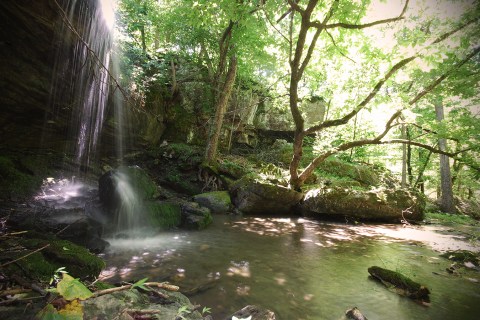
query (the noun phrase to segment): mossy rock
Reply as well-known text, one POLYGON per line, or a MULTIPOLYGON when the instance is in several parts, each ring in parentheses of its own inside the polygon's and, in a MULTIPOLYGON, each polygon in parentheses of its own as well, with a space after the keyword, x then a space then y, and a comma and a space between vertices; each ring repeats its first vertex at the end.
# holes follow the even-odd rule
POLYGON ((194 201, 201 205, 210 209, 212 213, 226 213, 231 209, 232 205, 230 195, 228 191, 211 191, 213 192, 202 193, 193 197, 194 201))
POLYGON ((181 224, 182 220, 182 213, 180 204, 165 202, 159 202, 149 201, 144 204, 145 209, 147 218, 151 226, 158 229, 164 230, 173 228, 177 227, 181 224))
POLYGON ((159 194, 158 188, 154 181, 151 179, 146 171, 137 166, 122 167, 109 171, 99 178, 99 197, 103 204, 110 210, 117 210, 122 204, 127 193, 133 193, 135 197, 141 200, 152 200, 158 196, 159 194))
POLYGON ((12 260, 22 258, 15 262, 6 266, 7 273, 25 273, 25 275, 35 280, 48 281, 57 269, 62 267, 74 277, 84 279, 88 278, 92 279, 98 276, 102 269, 105 268, 105 263, 102 259, 91 253, 83 247, 74 244, 66 240, 61 240, 52 235, 30 232, 23 238, 13 238, 5 240, 0 244, 2 260, 12 260), (20 257, 45 246, 45 248, 24 258, 20 257))
POLYGON ((382 188, 369 190, 361 190, 349 188, 331 187, 325 187, 323 188, 309 190, 306 194, 304 199, 300 205, 300 209, 305 216, 324 218, 328 218, 336 220, 352 219, 356 221, 378 221, 396 223, 402 222, 403 220, 412 221, 421 221, 424 217, 425 198, 413 190, 399 189, 395 189, 391 190, 382 188))
POLYGON ((229 190, 232 197, 232 202, 236 208, 246 214, 282 215, 291 214, 294 206, 300 202, 303 197, 302 193, 285 187, 264 181, 260 181, 249 176, 245 176, 245 177, 233 183, 229 190))
POLYGON ((376 172, 373 167, 365 165, 345 162, 335 158, 331 158, 324 161, 317 169, 318 175, 322 177, 328 176, 333 178, 330 180, 336 180, 335 177, 342 178, 347 178, 358 182, 365 186, 377 186, 380 184, 381 180, 380 174, 376 172))
POLYGON ((209 208, 200 206, 197 202, 184 202, 181 207, 182 207, 182 228, 193 230, 200 230, 204 229, 210 225, 213 221, 213 219, 209 208))
MULTIPOLYGON (((152 310, 159 310, 160 319, 171 320, 179 319, 178 314, 178 310, 182 307, 188 307, 189 310, 193 310, 194 307, 187 297, 178 292, 170 291, 166 291, 162 289, 157 290, 162 294, 169 297, 167 301, 161 301, 149 297, 148 293, 144 293, 137 290, 125 290, 89 299, 81 302, 83 306, 83 311, 84 319, 132 319, 130 316, 126 317, 125 309, 152 310)), ((182 319, 189 320, 200 320, 204 319, 197 310, 192 312, 186 312, 182 315, 182 319)))
POLYGON ((459 250, 455 251, 447 251, 439 256, 443 257, 452 261, 465 263, 466 262, 470 262, 476 266, 480 266, 480 253, 476 253, 466 250, 459 250))

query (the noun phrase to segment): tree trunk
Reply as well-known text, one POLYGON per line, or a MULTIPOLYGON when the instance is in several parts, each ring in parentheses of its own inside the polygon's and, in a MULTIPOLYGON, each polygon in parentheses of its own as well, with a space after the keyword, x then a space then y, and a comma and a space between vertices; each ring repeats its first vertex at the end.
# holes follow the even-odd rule
POLYGON ((211 129, 209 140, 207 146, 205 157, 205 161, 208 163, 212 163, 216 158, 219 140, 223 123, 224 116, 227 108, 229 99, 231 95, 232 90, 236 76, 237 64, 235 55, 231 56, 229 67, 224 84, 221 90, 215 107, 216 111, 214 121, 212 124, 211 129))
MULTIPOLYGON (((401 186, 402 188, 406 188, 407 184, 407 146, 408 145, 404 144, 402 146, 402 173, 401 186)), ((401 135, 402 139, 406 139, 406 130, 405 125, 402 125, 401 128, 401 135)))
MULTIPOLYGON (((440 187, 441 191, 440 200, 440 209, 444 212, 451 213, 455 213, 455 208, 453 195, 451 174, 450 170, 449 157, 441 154, 440 157, 440 169, 441 183, 440 187)), ((435 108, 436 118, 438 122, 443 121, 444 117, 444 111, 443 104, 440 102, 435 103, 435 108)), ((446 151, 447 147, 446 140, 444 139, 439 139, 439 149, 442 151, 446 151)))

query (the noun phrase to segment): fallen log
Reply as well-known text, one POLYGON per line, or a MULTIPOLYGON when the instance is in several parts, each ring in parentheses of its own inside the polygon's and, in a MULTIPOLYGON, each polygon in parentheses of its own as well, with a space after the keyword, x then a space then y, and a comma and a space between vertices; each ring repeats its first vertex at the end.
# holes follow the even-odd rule
POLYGON ((377 266, 373 266, 368 269, 369 274, 374 278, 382 282, 386 286, 390 288, 393 287, 397 293, 408 297, 412 299, 424 301, 429 302, 429 296, 430 292, 428 288, 420 284, 397 272, 386 269, 377 266))

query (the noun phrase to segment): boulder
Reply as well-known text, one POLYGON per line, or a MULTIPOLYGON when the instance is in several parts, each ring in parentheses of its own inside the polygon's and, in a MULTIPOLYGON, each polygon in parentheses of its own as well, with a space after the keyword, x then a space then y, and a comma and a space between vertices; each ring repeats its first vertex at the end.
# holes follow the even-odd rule
POLYGON ((396 223, 404 221, 418 221, 424 219, 424 213, 425 201, 423 196, 411 190, 403 189, 394 189, 356 190, 349 188, 343 188, 337 187, 329 188, 326 187, 318 189, 313 189, 307 192, 304 199, 299 206, 303 215, 311 217, 338 219, 338 220, 348 218, 355 220, 370 221, 378 221, 396 223))
POLYGON ((143 293, 137 290, 125 290, 92 298, 81 302, 83 306, 83 319, 127 319, 140 318, 144 319, 144 316, 149 319, 157 319, 174 320, 178 319, 193 320, 200 320, 204 319, 198 311, 190 311, 195 309, 187 297, 178 292, 168 291, 158 288, 159 294, 169 298, 164 299, 160 299, 154 295, 148 295, 148 293, 143 293), (153 310, 159 312, 144 313, 143 315, 140 311, 153 310), (133 310, 139 310, 136 314, 133 310))
POLYGON ((188 229, 201 230, 205 228, 212 223, 213 219, 211 214, 210 209, 201 206, 195 202, 185 202, 181 205, 182 219, 181 227, 188 229))
POLYGON ((119 209, 123 204, 127 197, 134 197, 139 200, 154 200, 159 194, 157 186, 153 180, 149 176, 146 171, 137 166, 126 167, 122 166, 114 170, 109 171, 100 177, 99 182, 99 195, 100 201, 104 204, 107 209, 114 211, 119 209))
POLYGON ((100 222, 93 219, 86 214, 84 208, 61 209, 43 208, 38 207, 33 210, 17 210, 12 212, 9 216, 7 222, 10 227, 15 230, 32 230, 41 233, 48 233, 55 234, 58 238, 70 241, 78 245, 83 246, 95 253, 100 253, 109 245, 107 241, 101 239, 103 227, 100 222))
POLYGON ((282 215, 291 213, 293 207, 301 201, 303 194, 294 190, 278 185, 266 182, 262 182, 246 177, 235 182, 230 188, 230 193, 232 197, 232 201, 236 208, 246 214, 282 215))
POLYGON ((206 207, 211 210, 212 213, 225 213, 229 211, 232 207, 232 203, 228 191, 214 191, 200 194, 193 197, 193 200, 200 205, 206 207))
POLYGON ((234 318, 239 319, 262 320, 275 320, 276 318, 275 313, 267 309, 263 308, 259 306, 251 305, 249 305, 236 312, 231 316, 226 319, 229 320, 233 320, 234 318))

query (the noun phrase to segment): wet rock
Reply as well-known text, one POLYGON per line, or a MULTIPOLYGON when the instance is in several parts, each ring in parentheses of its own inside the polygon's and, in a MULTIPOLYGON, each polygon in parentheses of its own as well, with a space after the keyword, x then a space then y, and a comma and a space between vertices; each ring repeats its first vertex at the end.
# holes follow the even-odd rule
POLYGON ((455 262, 460 262, 464 264, 464 265, 467 263, 471 263, 473 266, 478 268, 480 265, 480 255, 479 253, 475 253, 467 250, 458 250, 454 251, 448 251, 440 255, 440 256, 448 259, 455 262))
POLYGON ((267 309, 263 308, 259 306, 251 305, 249 305, 236 312, 230 317, 229 317, 225 320, 234 320, 235 318, 239 319, 262 320, 275 320, 276 318, 275 313, 267 309))
POLYGON ((100 201, 110 210, 115 211, 122 205, 126 197, 134 197, 140 200, 154 200, 159 194, 157 186, 153 180, 151 179, 146 171, 137 166, 131 166, 129 167, 120 167, 115 170, 111 170, 100 177, 99 182, 99 193, 100 201))
POLYGON ((280 215, 292 213, 292 208, 299 203, 303 196, 303 194, 294 190, 282 186, 276 185, 266 182, 261 182, 247 178, 242 178, 234 183, 229 190, 232 197, 232 201, 238 210, 246 214, 269 214, 280 215))
POLYGON ((368 221, 379 221, 397 223, 405 221, 418 221, 423 219, 424 213, 425 200, 421 195, 409 190, 403 189, 395 189, 355 190, 350 188, 332 187, 333 188, 325 187, 308 191, 300 205, 300 209, 303 215, 311 217, 338 219, 348 219, 368 221))
POLYGON ((357 307, 353 307, 353 308, 346 311, 345 314, 347 317, 347 319, 356 320, 368 320, 361 312, 357 307))
POLYGON ((193 202, 185 202, 181 205, 182 219, 181 227, 188 229, 201 230, 205 228, 211 224, 213 220, 210 209, 201 206, 197 203, 193 202))
POLYGON ((232 203, 228 191, 214 191, 212 192, 204 193, 194 196, 193 199, 194 201, 202 206, 206 207, 210 209, 212 213, 225 213, 229 211, 232 207, 232 203))
POLYGON ((169 297, 165 300, 159 301, 153 296, 148 295, 135 290, 126 290, 113 293, 82 301, 83 309, 83 319, 133 319, 132 315, 142 316, 141 311, 150 310, 157 310, 159 313, 144 313, 143 316, 148 315, 148 319, 154 319, 156 314, 160 319, 169 320, 183 319, 188 320, 201 320, 203 318, 198 311, 192 311, 194 308, 189 299, 180 293, 158 289, 160 293, 169 297), (186 311, 178 313, 182 307, 186 311), (135 314, 134 310, 140 311, 135 314))
POLYGON ((182 210, 180 205, 176 203, 153 201, 149 201, 144 204, 144 208, 149 225, 156 229, 164 230, 173 228, 179 226, 182 222, 182 210))
POLYGON ((15 230, 33 230, 40 233, 46 233, 55 234, 58 238, 68 240, 78 245, 84 246, 94 253, 100 253, 110 244, 101 238, 103 229, 102 223, 89 217, 83 208, 62 209, 46 208, 37 207, 32 209, 18 210, 11 213, 7 221, 8 225, 15 230))

